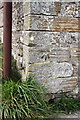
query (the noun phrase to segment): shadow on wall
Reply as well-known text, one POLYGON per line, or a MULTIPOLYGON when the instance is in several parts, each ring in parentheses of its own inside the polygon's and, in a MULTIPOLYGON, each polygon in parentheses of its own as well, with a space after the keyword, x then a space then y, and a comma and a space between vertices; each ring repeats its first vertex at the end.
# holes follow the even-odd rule
POLYGON ((16 82, 20 80, 21 82, 21 76, 16 64, 16 59, 15 61, 13 57, 12 59, 12 80, 16 82))

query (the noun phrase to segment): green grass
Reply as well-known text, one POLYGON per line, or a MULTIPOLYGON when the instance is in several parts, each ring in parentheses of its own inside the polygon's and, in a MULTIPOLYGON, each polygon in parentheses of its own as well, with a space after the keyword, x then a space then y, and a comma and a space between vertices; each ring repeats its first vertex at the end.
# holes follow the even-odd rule
POLYGON ((45 92, 44 88, 40 85, 39 84, 36 80, 33 80, 35 79, 31 77, 27 78, 25 82, 21 82, 21 76, 18 70, 16 64, 16 62, 13 58, 12 63, 12 77, 10 81, 10 79, 6 81, 3 79, 4 81, 2 85, 2 110, 4 114, 4 118, 13 118, 11 119, 16 118, 14 119, 23 118, 42 118, 47 117, 50 113, 50 105, 48 105, 45 99, 45 92))
POLYGON ((52 107, 53 112, 57 114, 63 113, 67 114, 71 113, 70 114, 75 112, 80 111, 80 99, 76 97, 77 98, 71 97, 69 96, 63 93, 62 93, 60 97, 54 100, 50 103, 52 107))
POLYGON ((31 77, 28 77, 25 82, 22 82, 18 80, 17 82, 12 80, 6 81, 2 86, 2 104, 3 102, 2 110, 4 113, 4 118, 9 118, 13 119, 13 118, 17 119, 26 118, 33 118, 35 119, 42 118, 40 119, 45 118, 61 115, 61 113, 68 114, 70 114, 80 110, 80 100, 79 98, 75 98, 67 95, 63 93, 57 98, 53 100, 50 102, 46 102, 45 97, 45 93, 46 93, 44 88, 35 80, 31 77))
POLYGON ((18 82, 20 81, 16 82, 12 81, 13 80, 7 81, 5 82, 2 87, 2 100, 3 106, 2 108, 4 112, 4 117, 7 118, 44 118, 48 116, 50 112, 49 106, 46 102, 45 99, 44 88, 38 84, 39 83, 30 77, 28 78, 27 78, 25 82, 18 82))

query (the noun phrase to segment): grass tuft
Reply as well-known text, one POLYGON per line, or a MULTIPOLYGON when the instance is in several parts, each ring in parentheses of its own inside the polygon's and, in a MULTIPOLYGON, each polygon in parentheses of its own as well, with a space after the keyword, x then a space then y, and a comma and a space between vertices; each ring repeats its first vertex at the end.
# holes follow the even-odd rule
POLYGON ((27 78, 25 82, 15 82, 11 80, 9 81, 7 81, 3 84, 2 89, 2 101, 3 105, 2 107, 4 115, 4 118, 12 118, 10 119, 18 118, 16 119, 21 118, 42 118, 46 117, 49 113, 49 107, 46 102, 44 96, 44 88, 40 86, 37 82, 38 81, 33 80, 30 76, 29 78, 27 78))
POLYGON ((50 103, 52 107, 53 112, 56 113, 61 113, 70 114, 76 112, 80 110, 80 99, 78 98, 71 97, 63 93, 62 93, 60 97, 54 100, 50 103))

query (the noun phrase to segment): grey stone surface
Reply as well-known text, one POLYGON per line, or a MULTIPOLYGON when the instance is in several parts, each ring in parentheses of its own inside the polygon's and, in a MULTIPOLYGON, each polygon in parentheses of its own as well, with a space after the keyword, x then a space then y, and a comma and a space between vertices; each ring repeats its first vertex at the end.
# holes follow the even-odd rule
POLYGON ((54 72, 56 77, 69 77, 73 75, 73 69, 72 65, 66 62, 62 62, 64 63, 57 63, 56 65, 56 63, 52 66, 54 66, 54 72))
POLYGON ((56 3, 52 2, 34 2, 32 3, 31 4, 31 13, 36 14, 41 14, 52 15, 56 15, 55 5, 54 4, 56 3))
POLYGON ((38 2, 34 1, 36 2, 32 2, 28 3, 30 2, 26 3, 28 2, 24 3, 24 6, 26 5, 28 7, 24 7, 25 12, 26 17, 28 14, 33 14, 42 15, 40 14, 44 15, 48 15, 52 16, 53 15, 54 16, 58 14, 59 11, 60 13, 61 7, 61 3, 59 2, 52 2, 54 1, 50 2, 44 2, 46 1, 42 2, 38 2))
POLYGON ((62 6, 60 7, 62 7, 61 12, 61 16, 65 16, 66 18, 66 16, 75 17, 79 17, 79 10, 78 12, 79 8, 79 4, 76 0, 76 4, 75 2, 71 2, 65 1, 66 2, 62 2, 62 6))
POLYGON ((20 70, 23 80, 25 80, 27 75, 34 75, 37 80, 43 85, 47 88, 47 92, 52 93, 56 93, 61 91, 62 90, 66 92, 70 91, 75 94, 79 93, 78 92, 78 83, 79 85, 78 78, 78 68, 79 64, 78 63, 80 57, 79 40, 79 24, 78 26, 79 20, 79 15, 78 11, 79 7, 79 3, 77 2, 62 2, 58 1, 60 2, 33 2, 17 3, 13 4, 13 54, 15 58, 17 61, 18 68, 24 67, 23 68, 25 69, 20 70))

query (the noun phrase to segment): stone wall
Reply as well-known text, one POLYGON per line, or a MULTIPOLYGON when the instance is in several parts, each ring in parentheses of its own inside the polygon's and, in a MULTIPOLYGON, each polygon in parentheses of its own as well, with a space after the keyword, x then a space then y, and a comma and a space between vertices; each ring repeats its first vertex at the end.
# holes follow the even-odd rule
POLYGON ((67 92, 69 91, 73 93, 78 93, 79 89, 79 63, 80 57, 79 38, 80 30, 79 25, 80 23, 79 18, 80 20, 79 7, 79 2, 29 2, 24 2, 20 3, 17 2, 13 3, 13 53, 14 57, 17 61, 17 64, 20 71, 22 75, 23 80, 25 80, 26 76, 30 75, 34 75, 37 80, 47 88, 48 93, 56 93, 62 91, 67 92))
POLYGON ((3 43, 3 4, 4 3, 0 2, 0 43, 3 43))

